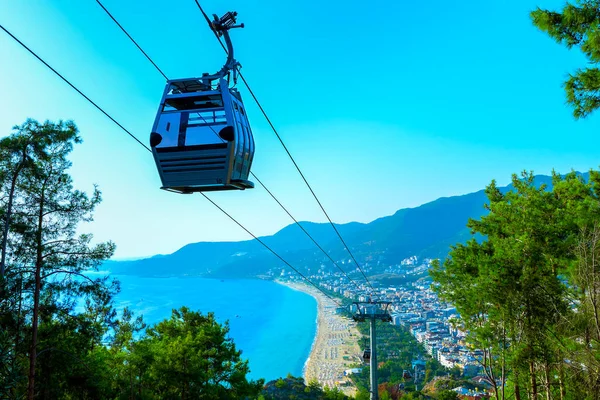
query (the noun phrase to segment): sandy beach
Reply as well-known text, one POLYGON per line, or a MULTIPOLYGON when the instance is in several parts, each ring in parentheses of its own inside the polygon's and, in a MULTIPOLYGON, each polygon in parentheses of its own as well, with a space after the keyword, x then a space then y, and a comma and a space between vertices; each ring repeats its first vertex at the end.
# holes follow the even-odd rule
POLYGON ((344 370, 350 369, 353 364, 360 363, 360 350, 358 343, 360 336, 354 321, 336 314, 336 304, 322 293, 315 288, 301 283, 277 282, 281 284, 308 294, 314 297, 318 302, 317 334, 309 357, 304 368, 304 378, 307 383, 316 379, 322 386, 337 387, 347 394, 354 395, 356 390, 350 379, 344 377, 344 370))

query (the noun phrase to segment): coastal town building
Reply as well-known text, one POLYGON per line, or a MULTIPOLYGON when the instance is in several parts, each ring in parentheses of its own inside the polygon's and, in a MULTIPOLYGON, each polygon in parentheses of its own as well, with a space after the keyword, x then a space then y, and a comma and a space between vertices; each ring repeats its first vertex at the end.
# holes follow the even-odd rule
MULTIPOLYGON (((355 301, 363 302, 370 301, 374 295, 378 300, 391 302, 392 324, 406 328, 434 359, 447 368, 458 368, 465 377, 473 377, 483 372, 477 359, 482 355, 477 351, 466 347, 466 333, 453 323, 458 317, 456 308, 440 300, 431 287, 431 281, 425 277, 432 261, 428 259, 420 260, 414 256, 400 261, 398 264, 385 267, 384 271, 397 277, 406 278, 401 284, 386 284, 374 282, 376 293, 372 293, 367 285, 357 285, 338 272, 327 271, 324 265, 308 277, 325 290, 355 301), (415 276, 422 277, 415 280, 415 276)), ((339 386, 344 377, 361 369, 344 368, 334 374, 329 372, 326 380, 317 378, 322 384, 339 386)), ((283 269, 280 276, 287 280, 301 283, 300 279, 283 269)), ((483 398, 481 392, 461 395, 476 398, 483 398)), ((352 260, 340 260, 341 265, 352 265, 352 260)), ((355 355, 346 354, 347 366, 355 355)), ((329 312, 340 314, 339 308, 332 307, 329 312)), ((356 312, 350 308, 350 312, 356 312)))

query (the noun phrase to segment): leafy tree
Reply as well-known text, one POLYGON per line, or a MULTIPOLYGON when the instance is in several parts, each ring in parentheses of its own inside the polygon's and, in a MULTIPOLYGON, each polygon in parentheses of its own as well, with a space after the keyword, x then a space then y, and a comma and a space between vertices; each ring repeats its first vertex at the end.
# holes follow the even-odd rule
POLYGON ((402 400, 421 400, 426 398, 422 393, 418 392, 412 392, 402 396, 402 400))
MULTIPOLYGON (((523 174, 522 180, 514 176, 512 182, 514 190, 502 194, 493 182, 486 190, 490 213, 479 220, 470 220, 468 224, 473 233, 484 235, 485 239, 482 243, 472 240, 466 244, 454 247, 443 268, 438 264, 434 266, 433 276, 438 283, 436 289, 441 296, 455 304, 469 333, 472 344, 483 351, 482 363, 489 380, 493 383, 497 398, 504 397, 504 391, 495 385, 496 380, 504 378, 509 362, 512 370, 518 372, 525 365, 528 369, 530 389, 535 398, 538 391, 537 365, 551 363, 551 346, 545 338, 567 308, 564 295, 565 289, 558 276, 565 248, 563 222, 555 211, 558 207, 558 199, 544 187, 536 187, 533 174, 523 174), (510 343, 511 354, 506 353, 510 343)), ((520 389, 516 380, 515 397, 520 398, 520 389)))
POLYGON ((139 352, 148 353, 144 360, 139 360, 133 363, 139 365, 146 363, 146 370, 142 377, 148 382, 144 390, 155 398, 168 399, 235 399, 258 396, 263 384, 262 380, 248 381, 246 376, 249 371, 248 362, 241 360, 241 353, 227 336, 229 329, 227 325, 222 326, 215 319, 212 313, 205 315, 183 308, 172 311, 171 318, 149 328, 146 335, 134 348, 134 355, 139 352))
POLYGON ((346 400, 350 398, 344 394, 341 390, 337 388, 332 388, 326 387, 323 389, 324 395, 323 399, 326 400, 346 400))
MULTIPOLYGON (((91 198, 84 193, 73 188, 68 169, 71 165, 67 158, 75 143, 80 142, 76 126, 71 122, 43 123, 28 119, 24 124, 15 127, 13 133, 0 141, 0 320, 2 327, 0 338, 0 380, 7 384, 0 387, 0 397, 20 398, 24 389, 23 380, 27 381, 27 397, 32 398, 37 394, 43 397, 59 397, 50 388, 36 383, 36 378, 42 376, 45 382, 54 382, 58 371, 70 371, 70 367, 63 362, 59 368, 50 368, 58 357, 69 354, 70 364, 79 363, 99 342, 106 330, 106 320, 111 318, 111 294, 118 288, 109 283, 108 278, 90 279, 83 272, 96 268, 101 261, 111 256, 114 250, 113 243, 91 245, 92 235, 76 235, 79 222, 91 221, 94 208, 101 200, 100 193, 96 188, 91 198), (88 346, 67 348, 67 336, 82 344, 86 339, 88 346), (87 311, 85 316, 74 312, 77 301, 83 302, 87 311), (92 320, 101 316, 105 321, 92 320)), ((69 385, 63 382, 60 390, 64 392, 69 385)), ((78 391, 80 397, 86 394, 78 391)))
POLYGON ((23 279, 8 265, 11 260, 7 253, 12 250, 11 239, 14 240, 15 216, 15 209, 19 206, 20 198, 17 185, 24 169, 31 163, 30 153, 40 151, 40 146, 35 146, 36 142, 33 135, 39 124, 32 120, 27 120, 23 125, 13 127, 14 133, 0 140, 0 310, 0 325, 2 329, 0 333, 0 381, 4 383, 0 388, 0 398, 15 396, 15 390, 22 378, 20 371, 23 367, 24 359, 20 357, 18 349, 23 340, 23 304, 22 299, 23 279))
POLYGON ((578 345, 570 344, 567 354, 572 362, 567 366, 560 366, 559 371, 560 379, 565 380, 565 372, 571 372, 579 378, 573 381, 574 390, 580 393, 586 393, 595 400, 600 399, 600 262, 600 227, 596 224, 591 228, 583 228, 575 251, 578 259, 573 271, 573 282, 578 289, 575 293, 575 301, 578 305, 578 312, 571 315, 565 322, 564 336, 579 337, 578 345))
POLYGON ((382 400, 392 400, 392 398, 390 394, 386 391, 384 391, 379 394, 379 399, 382 400))
MULTIPOLYGON (((336 388, 331 388, 325 387, 324 390, 316 380, 310 381, 307 386, 302 377, 295 377, 289 374, 286 378, 280 378, 266 384, 261 395, 266 400, 285 400, 289 399, 306 400, 347 400, 350 398, 336 388)), ((368 394, 366 398, 368 399, 368 394)))
POLYGON ((284 389, 282 388, 286 387, 286 382, 281 378, 279 378, 275 383, 275 387, 277 387, 279 389, 284 389))
MULTIPOLYGON (((184 308, 173 311, 172 317, 142 332, 145 326, 140 316, 135 318, 126 308, 118 320, 113 304, 113 296, 119 289, 118 283, 107 276, 93 279, 86 274, 112 255, 115 246, 112 242, 93 244, 91 234, 77 234, 80 223, 91 221, 94 209, 102 199, 97 188, 89 195, 74 188, 68 170, 71 165, 68 157, 75 144, 81 141, 73 122, 43 123, 28 119, 23 125, 16 127, 14 133, 0 142, 0 398, 13 399, 29 398, 52 399, 186 399, 223 399, 256 398, 262 387, 262 381, 247 381, 248 363, 240 358, 241 353, 227 336, 228 326, 219 325, 212 314, 204 315, 184 308)), ((330 391, 327 398, 342 399, 336 391, 330 391)))
POLYGON ((594 238, 584 234, 591 232, 600 217, 599 185, 600 179, 597 172, 591 170, 589 183, 573 172, 565 177, 553 174, 553 189, 536 185, 533 175, 524 173, 521 179, 513 175, 512 190, 502 194, 493 181, 486 190, 489 214, 478 220, 469 220, 468 227, 484 239, 454 246, 444 264, 436 263, 432 272, 436 290, 442 298, 454 303, 461 317, 460 322, 469 332, 469 342, 483 353, 481 361, 498 398, 513 396, 518 400, 528 393, 534 398, 542 394, 549 398, 598 399, 600 392, 589 393, 590 387, 595 387, 600 377, 598 368, 589 358, 593 352, 597 357, 599 344, 591 334, 595 305, 592 293, 597 293, 594 281, 597 273, 594 261, 596 247, 594 238), (582 388, 581 377, 585 373, 589 378, 587 390, 582 388), (496 385, 496 380, 509 382, 504 386, 496 385))
POLYGON ((355 397, 356 400, 369 400, 370 398, 370 393, 368 390, 364 389, 359 389, 359 390, 356 396, 355 397))
POLYGON ((451 390, 444 390, 439 393, 437 397, 438 400, 458 400, 458 394, 455 392, 451 390))
POLYGON ((0 140, 0 189, 4 198, 1 210, 2 221, 0 255, 0 281, 2 284, 0 290, 4 290, 4 279, 6 267, 7 254, 10 229, 13 224, 13 218, 15 198, 17 194, 17 184, 22 171, 28 165, 31 160, 29 153, 33 150, 29 147, 34 143, 33 132, 37 129, 38 125, 32 120, 28 120, 23 125, 13 127, 15 132, 11 135, 0 140))
POLYGON ((114 243, 91 244, 92 236, 88 234, 77 235, 76 230, 80 222, 91 221, 93 210, 102 199, 97 187, 90 199, 85 193, 73 188, 72 180, 67 171, 71 164, 67 157, 73 148, 73 144, 80 142, 76 126, 71 122, 46 123, 42 124, 28 120, 28 127, 39 151, 33 154, 28 167, 23 169, 22 178, 18 183, 18 189, 23 199, 20 213, 19 242, 14 251, 14 260, 21 275, 26 277, 32 286, 31 313, 31 336, 29 347, 28 399, 35 397, 36 362, 39 353, 51 350, 38 348, 40 322, 47 321, 54 312, 71 312, 80 296, 101 298, 109 296, 106 285, 108 278, 89 279, 83 272, 95 268, 114 253, 114 243))
POLYGON ((454 379, 458 379, 461 377, 462 373, 462 372, 459 366, 456 365, 449 370, 450 374, 454 379))
MULTIPOLYGON (((314 380, 309 381, 307 386, 306 387, 305 391, 307 392, 311 392, 314 391, 314 392, 322 390, 321 389, 321 387, 319 383, 316 379, 312 379, 314 380)), ((288 378, 294 378, 290 375, 292 374, 288 374, 288 378)))
POLYGON ((565 84, 565 88, 568 102, 574 109, 574 115, 577 119, 585 117, 600 107, 600 70, 597 66, 600 61, 600 34, 598 27, 600 20, 600 0, 577 0, 567 3, 560 12, 552 11, 539 8, 531 13, 531 17, 535 26, 545 32, 559 43, 563 44, 568 48, 578 47, 586 56, 591 66, 579 69, 569 76, 565 84))
POLYGON ((129 308, 124 308, 120 318, 114 321, 112 337, 108 361, 113 372, 113 379, 111 379, 111 387, 122 397, 126 397, 126 393, 130 399, 136 393, 139 399, 142 396, 144 382, 142 378, 151 358, 142 345, 138 347, 137 336, 141 336, 141 333, 146 327, 141 316, 135 318, 133 313, 129 308))

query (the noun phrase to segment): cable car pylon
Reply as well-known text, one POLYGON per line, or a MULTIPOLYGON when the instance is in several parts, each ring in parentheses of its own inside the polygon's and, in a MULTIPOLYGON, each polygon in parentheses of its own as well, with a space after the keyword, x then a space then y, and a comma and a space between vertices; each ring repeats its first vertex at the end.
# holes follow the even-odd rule
POLYGON ((363 356, 365 362, 369 361, 370 365, 370 400, 378 400, 377 365, 376 332, 376 321, 379 320, 391 323, 392 319, 388 309, 392 302, 380 301, 369 301, 367 302, 353 302, 352 304, 356 307, 356 311, 353 315, 353 320, 357 322, 364 322, 369 321, 370 325, 370 351, 365 349, 363 356))

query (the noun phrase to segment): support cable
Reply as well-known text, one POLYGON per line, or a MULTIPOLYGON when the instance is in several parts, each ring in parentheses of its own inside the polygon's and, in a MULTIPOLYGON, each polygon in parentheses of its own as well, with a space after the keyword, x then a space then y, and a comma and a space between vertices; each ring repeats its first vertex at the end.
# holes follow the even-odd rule
POLYGON ((165 79, 165 80, 169 80, 168 79, 166 75, 154 62, 148 55, 129 34, 121 25, 115 18, 104 6, 99 0, 95 0, 100 6, 107 14, 117 25, 142 53, 148 60, 150 62, 151 62, 158 71, 165 79))
MULTIPOLYGON (((296 219, 290 212, 256 175, 251 170, 250 174, 266 191, 271 197, 287 214, 294 222, 308 237, 317 247, 342 273, 347 279, 355 285, 358 290, 362 290, 359 284, 348 276, 348 275, 339 265, 323 248, 296 219)), ((112 15, 102 4, 99 0, 95 0, 102 8, 136 46, 146 57, 159 73, 163 75, 168 82, 168 78, 157 65, 137 43, 129 34, 125 29, 112 15)), ((209 125, 210 128, 219 140, 224 141, 218 134, 213 127, 209 125)), ((197 114, 206 122, 207 122, 202 116, 201 114, 197 114)))
POLYGON ((251 172, 252 175, 256 180, 279 205, 289 216, 294 222, 313 242, 321 251, 344 275, 348 279, 355 285, 358 290, 361 290, 361 287, 354 280, 350 278, 347 274, 339 265, 318 243, 298 221, 292 215, 269 190, 260 180, 255 174, 251 172))
MULTIPOLYGON (((256 103, 265 118, 282 146, 314 198, 342 243, 366 281, 373 293, 375 290, 349 247, 343 238, 311 186, 304 175, 293 157, 273 124, 243 75, 240 70, 239 75, 247 89, 256 103)), ((194 0, 197 6, 209 25, 211 27, 211 21, 203 9, 198 0, 194 0)), ((215 31, 213 30, 215 36, 225 51, 227 52, 226 48, 215 31)))
MULTIPOLYGON (((40 57, 32 50, 17 38, 2 25, 0 23, 0 28, 42 63, 82 96, 90 103, 99 110, 120 128, 148 151, 151 152, 150 148, 144 144, 128 130, 75 86, 40 57)), ((339 306, 341 308, 341 304, 308 278, 297 270, 288 262, 256 236, 205 194, 201 193, 205 198, 261 244, 269 251, 293 270, 311 285, 313 286, 339 306)))
POLYGON ((292 269, 300 276, 308 282, 313 286, 319 290, 334 302, 341 308, 341 304, 332 297, 325 292, 308 278, 300 272, 273 250, 264 242, 256 236, 246 228, 239 222, 218 205, 204 193, 200 192, 200 194, 204 197, 233 221, 267 249, 271 252, 283 262, 292 269))
POLYGON ((131 137, 141 145, 149 151, 151 151, 149 147, 142 142, 128 130, 124 127, 111 116, 102 108, 94 102, 87 96, 76 87, 68 80, 47 63, 33 51, 27 46, 17 38, 3 26, 0 24, 0 28, 5 32, 13 39, 17 42, 31 54, 41 62, 72 88, 76 91, 96 108, 117 125, 131 137))

